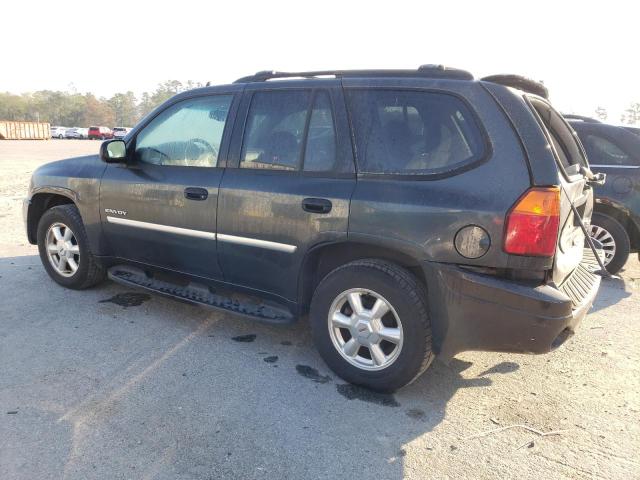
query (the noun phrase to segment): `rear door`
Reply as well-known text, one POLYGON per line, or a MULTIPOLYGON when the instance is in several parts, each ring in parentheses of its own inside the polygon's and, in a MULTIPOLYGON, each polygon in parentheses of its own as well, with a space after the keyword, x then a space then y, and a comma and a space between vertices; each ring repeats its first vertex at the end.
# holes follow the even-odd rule
POLYGON ((562 116, 545 101, 537 97, 528 97, 529 102, 538 117, 558 165, 561 191, 560 212, 560 229, 553 271, 553 280, 558 286, 581 263, 585 244, 585 235, 580 225, 580 221, 573 212, 571 207, 572 203, 582 220, 587 226, 590 222, 593 211, 594 197, 593 190, 582 171, 582 167, 589 167, 578 138, 562 116))
POLYGON ((321 243, 338 241, 347 237, 349 203, 355 184, 353 157, 344 102, 338 82, 301 81, 302 89, 275 82, 267 86, 263 83, 248 85, 238 115, 232 141, 233 168, 227 167, 221 186, 218 213, 218 234, 219 258, 225 281, 281 297, 290 301, 296 300, 300 267, 309 249, 321 243))

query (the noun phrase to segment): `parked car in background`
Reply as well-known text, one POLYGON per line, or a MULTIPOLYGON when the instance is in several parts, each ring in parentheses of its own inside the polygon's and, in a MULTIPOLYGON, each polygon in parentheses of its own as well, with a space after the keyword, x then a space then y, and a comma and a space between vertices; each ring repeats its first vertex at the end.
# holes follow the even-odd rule
POLYGON ((79 127, 77 130, 78 139, 88 139, 88 128, 79 127))
POLYGON ((52 126, 51 129, 51 137, 61 139, 65 138, 65 136, 66 128, 61 126, 52 126))
POLYGON ((81 289, 96 285, 108 277, 125 285, 274 323, 289 323, 308 314, 314 341, 325 362, 343 379, 379 391, 393 391, 416 379, 439 354, 444 360, 466 350, 546 353, 565 342, 590 309, 600 284, 594 252, 584 249, 585 236, 573 209, 588 223, 593 209, 592 179, 585 174, 586 160, 573 131, 550 104, 544 85, 513 75, 498 75, 477 80, 467 71, 429 65, 413 70, 371 70, 280 73, 262 72, 237 80, 234 84, 190 90, 172 97, 122 139, 102 143, 99 158, 88 156, 43 165, 33 173, 25 214, 29 242, 38 246, 43 266, 54 281, 67 288, 81 289))
POLYGON ((88 130, 88 139, 98 139, 102 140, 109 139, 113 138, 113 133, 111 129, 107 127, 101 126, 91 126, 88 130))
POLYGON ((120 139, 124 138, 126 135, 131 129, 132 128, 124 127, 114 127, 113 130, 113 138, 120 139))
POLYGON ((74 128, 67 128, 65 132, 65 138, 70 139, 77 139, 81 138, 79 130, 81 130, 77 127, 72 127, 74 128))
POLYGON ((569 115, 567 118, 579 137, 586 151, 589 163, 592 171, 606 173, 607 179, 604 185, 595 187, 596 201, 590 229, 592 238, 601 246, 605 253, 605 265, 610 273, 615 274, 624 266, 630 253, 640 251, 640 136, 628 128, 606 124, 594 119, 569 115))

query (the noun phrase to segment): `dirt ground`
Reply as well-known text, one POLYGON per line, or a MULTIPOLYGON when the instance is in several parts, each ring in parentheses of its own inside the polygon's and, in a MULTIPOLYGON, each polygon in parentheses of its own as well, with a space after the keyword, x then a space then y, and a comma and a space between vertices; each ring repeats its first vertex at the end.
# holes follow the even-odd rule
POLYGON ((313 348, 307 326, 280 327, 265 325, 130 290, 111 283, 83 292, 67 291, 50 281, 40 264, 36 248, 26 241, 20 208, 32 171, 45 162, 98 151, 99 142, 62 140, 41 142, 0 142, 0 472, 1 480, 53 478, 158 479, 268 478, 477 479, 640 479, 640 265, 634 253, 618 280, 604 281, 594 306, 574 337, 552 354, 537 356, 474 352, 459 354, 448 366, 437 361, 418 381, 393 395, 376 395, 345 384, 327 368, 313 348))

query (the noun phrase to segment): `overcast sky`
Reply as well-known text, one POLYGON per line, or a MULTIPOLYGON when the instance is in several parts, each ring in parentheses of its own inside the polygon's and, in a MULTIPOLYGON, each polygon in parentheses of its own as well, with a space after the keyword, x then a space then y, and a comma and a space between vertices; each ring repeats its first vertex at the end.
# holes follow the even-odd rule
POLYGON ((640 102, 639 26, 640 2, 611 0, 595 2, 546 1, 500 2, 487 0, 470 2, 441 2, 388 0, 383 2, 365 1, 228 1, 224 2, 183 0, 170 2, 134 0, 97 2, 25 1, 7 0, 0 9, 0 90, 18 93, 43 89, 68 90, 72 83, 79 92, 91 91, 103 97, 126 89, 138 93, 154 89, 158 82, 171 79, 228 83, 241 76, 263 69, 294 70, 365 68, 413 68, 425 63, 440 63, 469 70, 477 77, 497 73, 519 73, 545 82, 557 107, 566 112, 589 114, 600 104, 610 111, 610 120, 618 122, 621 112, 631 101, 640 102))

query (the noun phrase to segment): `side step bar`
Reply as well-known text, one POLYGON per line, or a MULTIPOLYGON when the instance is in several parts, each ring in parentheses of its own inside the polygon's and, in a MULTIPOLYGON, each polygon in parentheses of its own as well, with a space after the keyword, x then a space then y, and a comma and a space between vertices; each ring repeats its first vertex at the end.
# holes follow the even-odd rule
POLYGON ((286 309, 267 304, 256 298, 240 294, 229 295, 225 292, 214 290, 203 285, 191 284, 183 286, 150 277, 140 270, 135 268, 124 266, 113 266, 108 271, 109 278, 115 282, 128 286, 142 288, 164 296, 194 304, 238 314, 268 323, 283 324, 289 324, 295 322, 295 317, 286 309))

